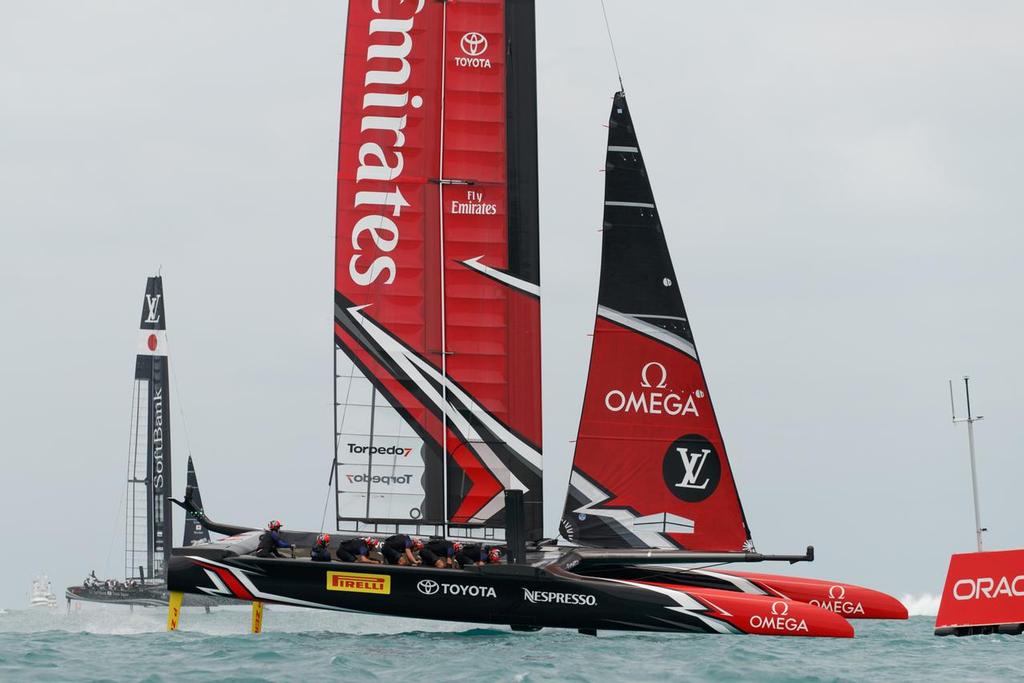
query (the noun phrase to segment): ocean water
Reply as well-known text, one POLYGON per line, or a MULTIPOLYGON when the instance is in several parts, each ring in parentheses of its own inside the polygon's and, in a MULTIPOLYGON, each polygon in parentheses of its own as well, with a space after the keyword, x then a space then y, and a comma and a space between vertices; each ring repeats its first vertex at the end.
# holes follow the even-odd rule
POLYGON ((68 613, 62 608, 50 611, 12 611, 0 614, 0 681, 255 681, 366 680, 513 681, 667 681, 686 680, 743 681, 982 681, 1024 679, 1024 636, 933 637, 933 616, 916 616, 905 622, 855 622, 857 638, 847 640, 602 632, 595 638, 560 629, 523 634, 492 627, 276 608, 267 609, 262 635, 248 634, 249 612, 243 608, 220 608, 209 614, 193 609, 184 610, 180 632, 166 633, 164 610, 90 606, 68 613))

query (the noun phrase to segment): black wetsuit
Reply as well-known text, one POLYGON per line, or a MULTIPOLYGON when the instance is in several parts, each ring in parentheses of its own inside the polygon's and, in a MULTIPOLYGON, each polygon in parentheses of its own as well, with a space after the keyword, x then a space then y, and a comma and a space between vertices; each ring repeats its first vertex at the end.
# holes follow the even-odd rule
POLYGON ((357 538, 344 541, 340 544, 336 553, 339 560, 346 562, 356 562, 358 557, 363 556, 368 556, 369 549, 366 543, 361 538, 357 538))
POLYGON ((405 554, 405 550, 412 547, 412 540, 408 535, 402 534, 398 534, 387 538, 383 543, 381 549, 386 561, 390 564, 398 564, 399 558, 405 554))
POLYGON ((465 544, 460 551, 455 557, 456 561, 462 566, 473 565, 478 562, 487 562, 488 556, 488 548, 480 544, 465 544))
POLYGON ((331 559, 329 548, 325 545, 315 545, 311 551, 311 560, 317 562, 329 562, 331 559))
POLYGON ((434 539, 427 542, 420 551, 420 558, 425 566, 435 566, 437 561, 451 558, 454 554, 452 542, 442 539, 434 539))
POLYGON ((290 544, 283 540, 277 532, 268 530, 261 535, 258 548, 253 554, 258 557, 284 557, 278 552, 278 548, 291 548, 290 544))

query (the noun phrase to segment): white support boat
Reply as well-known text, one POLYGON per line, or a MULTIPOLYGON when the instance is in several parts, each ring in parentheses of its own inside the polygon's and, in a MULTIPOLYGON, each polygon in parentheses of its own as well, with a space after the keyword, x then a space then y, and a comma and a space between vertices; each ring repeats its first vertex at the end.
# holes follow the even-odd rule
POLYGON ((57 600, 52 590, 51 582, 47 576, 44 574, 33 580, 29 598, 30 607, 35 608, 57 608, 57 600))

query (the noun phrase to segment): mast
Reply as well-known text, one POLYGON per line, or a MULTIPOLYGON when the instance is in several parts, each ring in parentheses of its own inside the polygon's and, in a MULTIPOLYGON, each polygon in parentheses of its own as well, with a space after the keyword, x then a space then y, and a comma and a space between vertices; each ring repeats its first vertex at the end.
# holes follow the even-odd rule
POLYGON ((168 365, 165 308, 161 276, 148 278, 142 309, 133 392, 127 485, 128 489, 128 502, 126 510, 126 578, 135 576, 137 567, 144 567, 146 579, 162 576, 170 559, 173 528, 169 493, 171 482, 171 442, 168 365))
MULTIPOLYGON (((448 182, 444 174, 445 108, 445 84, 446 68, 441 68, 440 111, 438 134, 439 149, 438 160, 438 196, 438 270, 440 282, 439 290, 440 342, 439 354, 442 377, 448 377, 448 368, 446 283, 445 234, 444 187, 448 182)), ((442 425, 441 430, 442 439, 441 450, 443 460, 442 499, 444 520, 446 525, 450 518, 449 503, 449 482, 448 471, 449 465, 448 422, 449 404, 447 394, 447 382, 443 382, 441 386, 442 399, 441 406, 442 425)), ((447 50, 447 34, 448 2, 442 2, 441 65, 445 65, 447 50)), ((448 527, 445 526, 441 535, 448 537, 448 527)))
POLYGON ((974 428, 974 423, 985 418, 981 416, 974 416, 971 408, 969 388, 969 376, 965 375, 963 378, 965 394, 967 417, 958 419, 955 414, 955 405, 953 394, 952 379, 949 383, 952 415, 953 424, 967 423, 973 503, 977 552, 983 552, 983 532, 988 531, 981 525, 980 502, 975 451, 974 428))

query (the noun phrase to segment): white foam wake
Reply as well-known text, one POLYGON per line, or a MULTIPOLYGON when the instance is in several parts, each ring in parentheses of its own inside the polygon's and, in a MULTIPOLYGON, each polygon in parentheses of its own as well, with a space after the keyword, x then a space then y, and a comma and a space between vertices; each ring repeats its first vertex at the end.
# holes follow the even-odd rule
POLYGON ((940 597, 935 595, 926 593, 918 596, 908 594, 903 596, 901 600, 903 604, 907 607, 908 611, 911 616, 935 616, 938 612, 940 597))
MULTIPOLYGON (((75 602, 69 612, 64 606, 54 609, 29 609, 8 611, 0 619, 0 633, 31 633, 51 631, 82 632, 109 635, 123 635, 162 632, 166 630, 166 608, 137 608, 131 610, 126 606, 75 602)), ((273 605, 268 607, 264 619, 264 628, 269 632, 327 632, 357 635, 398 634, 414 632, 466 631, 476 628, 496 628, 485 625, 417 620, 368 614, 314 610, 273 605)), ((250 625, 249 606, 243 605, 214 607, 212 613, 205 613, 202 608, 187 607, 182 610, 180 626, 182 631, 219 636, 247 633, 250 625)))

